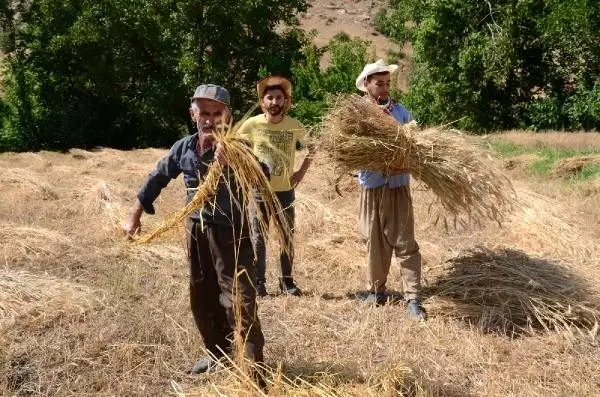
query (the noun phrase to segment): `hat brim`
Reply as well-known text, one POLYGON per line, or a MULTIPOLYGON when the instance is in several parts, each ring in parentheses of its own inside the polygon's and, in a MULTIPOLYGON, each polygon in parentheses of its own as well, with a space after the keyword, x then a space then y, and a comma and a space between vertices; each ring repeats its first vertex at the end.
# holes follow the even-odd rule
POLYGON ((222 104, 228 107, 230 106, 228 103, 212 98, 198 96, 194 96, 190 98, 191 103, 192 102, 195 100, 205 100, 214 102, 222 104))
POLYGON ((280 76, 269 76, 264 78, 257 83, 257 92, 260 100, 263 96, 268 87, 277 86, 281 86, 284 90, 287 97, 291 99, 292 93, 292 86, 290 81, 284 77, 280 76))
POLYGON ((361 73, 356 80, 356 88, 360 91, 365 92, 367 91, 364 83, 368 76, 379 73, 388 73, 392 74, 397 71, 399 65, 391 64, 382 67, 378 67, 370 68, 365 67, 361 73))

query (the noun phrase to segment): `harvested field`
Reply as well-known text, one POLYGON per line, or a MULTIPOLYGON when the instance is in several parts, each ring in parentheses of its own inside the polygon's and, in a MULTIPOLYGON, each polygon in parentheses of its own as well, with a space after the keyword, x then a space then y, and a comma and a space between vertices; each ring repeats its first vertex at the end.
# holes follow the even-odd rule
MULTIPOLYGON (((413 187, 417 234, 424 260, 424 276, 430 320, 422 325, 410 321, 401 302, 376 308, 355 299, 366 289, 365 248, 357 233, 358 187, 350 176, 339 182, 340 198, 334 190, 335 170, 320 153, 297 192, 296 279, 307 295, 297 298, 277 295, 277 245, 274 238, 269 243, 268 288, 271 295, 258 303, 266 341, 266 360, 272 369, 268 379, 273 396, 595 396, 600 389, 597 312, 600 301, 600 208, 600 191, 594 181, 562 185, 559 179, 535 182, 516 172, 512 177, 519 205, 502 227, 484 219, 478 227, 432 228, 427 206, 432 194, 416 182, 413 187)), ((185 372, 202 353, 202 345, 189 309, 187 269, 183 229, 175 229, 149 245, 126 244, 116 227, 148 173, 165 150, 152 149, 123 152, 108 150, 66 153, 0 154, 2 173, 18 181, 3 185, 0 203, 0 311, 3 331, 0 335, 0 395, 136 395, 253 396, 252 387, 233 370, 192 377, 185 372), (50 187, 58 197, 44 200, 37 185, 50 187)), ((183 206, 182 180, 175 180, 165 189, 156 204, 158 215, 142 217, 144 230, 152 230, 168 215, 183 206)), ((399 270, 393 265, 389 288, 400 290, 399 270)))

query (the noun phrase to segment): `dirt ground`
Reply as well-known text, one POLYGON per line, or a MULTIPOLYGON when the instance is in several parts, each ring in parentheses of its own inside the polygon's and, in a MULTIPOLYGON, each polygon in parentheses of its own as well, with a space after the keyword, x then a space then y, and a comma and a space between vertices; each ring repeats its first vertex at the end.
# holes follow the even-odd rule
MULTIPOLYGON (((381 58, 400 65, 396 76, 398 87, 401 91, 406 91, 408 86, 407 76, 410 70, 410 56, 413 50, 408 43, 402 50, 407 55, 406 59, 392 55, 400 50, 398 45, 392 42, 388 38, 377 32, 373 25, 375 14, 381 9, 386 7, 388 2, 380 0, 311 0, 309 11, 300 16, 301 25, 306 31, 316 30, 317 34, 314 41, 318 46, 325 46, 337 33, 344 32, 353 38, 358 37, 371 42, 372 48, 371 58, 381 58)), ((326 66, 330 60, 325 53, 322 62, 322 66, 326 66)))

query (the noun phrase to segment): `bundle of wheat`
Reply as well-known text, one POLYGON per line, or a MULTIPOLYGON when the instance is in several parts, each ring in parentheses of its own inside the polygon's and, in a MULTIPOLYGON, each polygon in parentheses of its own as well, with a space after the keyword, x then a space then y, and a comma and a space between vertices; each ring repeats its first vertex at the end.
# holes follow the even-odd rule
POLYGON ((406 170, 429 187, 435 194, 444 211, 454 216, 465 215, 470 219, 477 221, 482 218, 489 218, 500 222, 512 208, 514 193, 510 181, 491 165, 483 161, 481 152, 469 143, 462 134, 456 131, 440 128, 418 129, 415 124, 400 124, 374 104, 357 95, 352 95, 339 100, 324 119, 321 127, 325 148, 335 162, 341 175, 349 171, 362 170, 370 170, 391 173, 406 170))
POLYGON ((586 280, 578 279, 565 267, 560 264, 530 257, 523 252, 506 249, 492 250, 480 248, 465 253, 449 261, 445 270, 426 291, 431 295, 427 306, 434 314, 463 319, 475 324, 486 330, 510 334, 531 333, 537 329, 572 332, 577 329, 584 329, 593 335, 597 334, 600 315, 600 305, 594 303, 598 297, 593 294, 586 284, 586 280))
MULTIPOLYGON (((240 204, 240 210, 249 219, 262 212, 267 215, 259 218, 261 233, 268 234, 270 218, 274 220, 276 238, 279 242, 282 250, 288 250, 287 237, 290 232, 282 206, 270 187, 269 181, 247 141, 235 133, 248 114, 234 126, 230 125, 219 129, 212 135, 217 143, 221 144, 226 155, 228 169, 234 173, 237 186, 242 192, 244 202, 240 204)), ((168 217, 163 224, 150 233, 136 240, 140 243, 146 243, 180 224, 195 211, 202 208, 207 202, 213 198, 218 187, 219 183, 227 183, 227 178, 222 178, 224 169, 219 162, 214 161, 210 166, 201 184, 198 188, 192 200, 181 210, 168 217)))

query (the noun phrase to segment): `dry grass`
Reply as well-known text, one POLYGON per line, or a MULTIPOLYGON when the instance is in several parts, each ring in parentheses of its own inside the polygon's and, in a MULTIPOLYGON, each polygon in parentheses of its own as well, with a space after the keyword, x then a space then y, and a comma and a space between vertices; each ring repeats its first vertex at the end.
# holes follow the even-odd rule
MULTIPOLYGON (((234 362, 229 362, 221 367, 222 378, 211 385, 215 394, 230 396, 288 396, 311 397, 340 397, 354 395, 378 397, 397 396, 425 397, 432 395, 427 380, 419 373, 410 367, 400 363, 387 366, 370 378, 365 380, 364 384, 347 385, 343 374, 336 373, 334 368, 308 376, 293 376, 287 375, 281 365, 273 369, 266 369, 266 375, 268 390, 261 389, 245 375, 245 372, 235 366, 234 362)), ((201 396, 207 392, 204 388, 196 390, 192 389, 186 393, 175 381, 172 386, 174 392, 180 396, 201 396)))
POLYGON ((582 218, 558 200, 555 200, 519 184, 517 188, 517 195, 519 202, 518 210, 512 215, 510 224, 506 225, 502 233, 512 241, 519 242, 528 252, 538 256, 563 259, 582 265, 588 264, 596 261, 595 254, 597 247, 589 242, 594 241, 594 235, 589 232, 591 228, 581 227, 582 218))
POLYGON ((43 200, 56 200, 58 197, 57 191, 48 184, 44 182, 42 177, 37 173, 23 169, 15 168, 11 168, 0 171, 0 186, 3 186, 2 190, 6 189, 9 186, 14 186, 24 190, 26 192, 30 193, 43 200))
POLYGON ((490 135, 488 138, 496 141, 507 141, 517 145, 532 149, 546 146, 564 149, 579 150, 600 150, 600 133, 594 132, 581 132, 575 133, 553 132, 536 132, 512 131, 506 133, 490 135))
MULTIPOLYGON (((554 296, 545 289, 508 290, 510 296, 526 301, 542 292, 556 302, 565 299, 591 308, 600 301, 599 190, 590 183, 580 186, 562 186, 544 181, 516 180, 514 185, 521 204, 501 228, 489 221, 476 228, 459 228, 449 233, 426 223, 431 192, 413 186, 418 241, 423 255, 426 286, 452 286, 445 298, 448 309, 438 310, 441 297, 428 300, 431 317, 425 325, 410 322, 402 305, 373 307, 354 299, 366 287, 365 246, 357 236, 358 186, 350 177, 339 183, 345 197, 337 197, 333 188, 336 172, 322 153, 315 161, 298 191, 295 278, 306 293, 302 299, 275 295, 259 301, 260 318, 266 338, 265 355, 271 371, 267 379, 275 396, 384 396, 389 395, 478 396, 595 396, 600 388, 597 372, 600 350, 579 317, 570 319, 569 331, 540 326, 532 316, 531 328, 520 320, 532 305, 483 325, 479 317, 458 315, 459 291, 469 298, 469 311, 476 302, 490 303, 495 296, 480 294, 452 283, 459 268, 476 280, 475 287, 495 286, 476 265, 508 267, 523 266, 513 279, 525 284, 525 277, 564 283, 554 296), (495 259, 491 262, 472 253, 477 245, 495 259), (519 338, 500 327, 491 333, 492 324, 500 325, 507 318, 506 330, 516 328, 519 338)), ((189 308, 187 268, 182 232, 175 230, 151 245, 132 245, 118 239, 104 201, 118 208, 128 208, 144 178, 164 152, 156 149, 123 153, 101 150, 84 154, 88 159, 53 153, 0 155, 3 170, 22 168, 58 192, 57 200, 41 200, 37 192, 12 183, 0 200, 1 248, 8 273, 31 275, 48 300, 54 297, 53 285, 70 285, 74 299, 55 302, 64 310, 59 317, 39 317, 39 307, 7 323, 0 335, 0 395, 155 395, 248 396, 252 388, 231 370, 197 377, 184 373, 203 351, 189 308), (86 310, 98 290, 103 292, 101 304, 86 310), (94 157, 103 167, 88 167, 85 163, 94 157), (52 162, 54 170, 42 171, 46 162, 52 162)), ((181 180, 172 182, 157 201, 158 217, 143 217, 144 227, 151 229, 167 215, 180 208, 185 198, 181 180)), ((269 292, 275 292, 278 273, 276 244, 271 244, 267 275, 269 292)), ((393 265, 389 282, 390 288, 401 286, 398 267, 393 265)), ((490 313, 479 305, 477 313, 490 313)))
POLYGON ((42 274, 35 274, 23 271, 5 269, 0 269, 0 332, 5 332, 8 327, 15 326, 17 321, 24 323, 37 323, 46 322, 60 316, 71 313, 84 313, 99 302, 99 298, 95 295, 94 291, 87 286, 58 279, 42 274))
POLYGON ((1 258, 8 262, 18 261, 21 258, 29 257, 52 256, 56 256, 73 246, 72 240, 58 231, 50 230, 42 228, 27 226, 23 226, 6 223, 0 223, 0 250, 1 258))
POLYGON ((372 170, 387 173, 391 170, 409 170, 412 176, 424 183, 437 197, 436 203, 459 221, 464 219, 459 215, 465 215, 468 221, 478 222, 485 217, 500 222, 512 208, 514 198, 510 181, 490 164, 483 160, 483 155, 459 133, 442 128, 430 128, 422 131, 412 124, 400 125, 391 117, 384 114, 379 107, 356 94, 340 99, 330 111, 324 120, 321 132, 324 139, 324 147, 338 166, 340 175, 357 170, 372 170))

